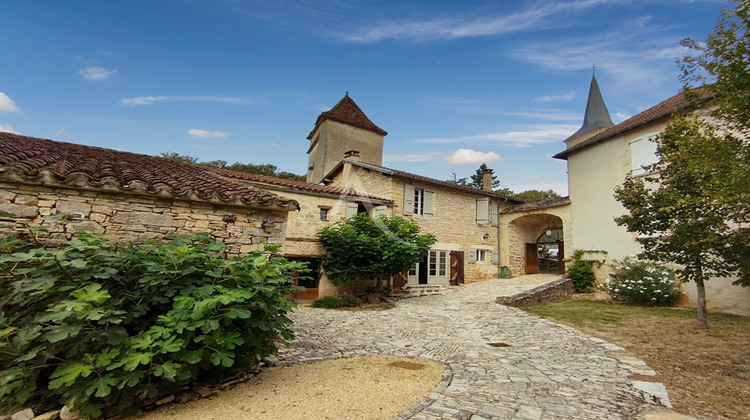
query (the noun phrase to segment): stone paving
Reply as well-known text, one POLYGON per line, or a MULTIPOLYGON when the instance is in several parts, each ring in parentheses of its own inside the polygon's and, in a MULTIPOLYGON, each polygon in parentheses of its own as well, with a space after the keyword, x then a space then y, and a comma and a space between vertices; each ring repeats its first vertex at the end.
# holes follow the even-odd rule
MULTIPOLYGON (((517 279, 508 280, 498 279, 463 286, 443 295, 400 300, 392 310, 351 312, 300 307, 293 315, 297 337, 292 347, 281 351, 278 360, 285 363, 373 354, 384 354, 431 359, 444 363, 446 375, 442 384, 424 403, 398 418, 427 419, 627 419, 645 408, 661 404, 670 405, 662 384, 630 380, 630 375, 654 375, 654 371, 620 347, 586 335, 574 329, 495 303, 496 297, 515 293, 524 287, 517 279)), ((529 288, 538 286, 538 281, 530 281, 529 288)))

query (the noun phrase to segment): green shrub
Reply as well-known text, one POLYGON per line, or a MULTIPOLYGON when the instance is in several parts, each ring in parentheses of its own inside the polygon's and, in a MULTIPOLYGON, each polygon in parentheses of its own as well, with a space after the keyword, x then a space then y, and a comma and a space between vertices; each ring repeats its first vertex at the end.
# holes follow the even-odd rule
POLYGON ((225 246, 203 235, 192 238, 175 238, 171 244, 118 247, 99 237, 81 236, 54 247, 47 247, 28 240, 10 237, 0 240, 0 363, 0 406, 6 408, 40 405, 46 410, 68 404, 87 418, 134 415, 144 401, 203 383, 216 383, 230 375, 255 369, 261 360, 277 351, 276 345, 294 339, 287 314, 295 305, 286 295, 296 291, 289 283, 291 270, 304 270, 304 265, 257 253, 230 260, 223 257, 225 246))
POLYGON ((681 294, 677 284, 674 271, 656 263, 640 261, 629 257, 617 264, 613 278, 608 281, 606 288, 614 299, 636 304, 664 305, 669 306, 674 304, 681 294))
POLYGON ((597 260, 583 259, 584 255, 588 253, 599 253, 606 254, 607 251, 575 250, 572 257, 573 262, 567 266, 567 274, 572 282, 574 291, 578 293, 588 293, 595 284, 595 276, 593 270, 594 266, 600 266, 604 261, 597 260))
POLYGON ((344 295, 339 297, 327 296, 314 300, 311 305, 312 307, 321 308, 333 309, 345 307, 355 307, 360 306, 361 303, 357 297, 349 295, 344 295))

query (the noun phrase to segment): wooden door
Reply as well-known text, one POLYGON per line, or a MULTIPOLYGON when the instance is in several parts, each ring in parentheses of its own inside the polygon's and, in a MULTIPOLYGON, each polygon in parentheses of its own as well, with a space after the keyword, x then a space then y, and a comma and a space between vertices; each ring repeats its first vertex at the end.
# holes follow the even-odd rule
POLYGON ((464 251, 450 251, 450 285, 457 285, 464 283, 464 251))
POLYGON ((558 258, 559 270, 559 274, 565 274, 564 252, 564 244, 561 240, 557 242, 558 248, 558 258))
POLYGON ((525 267, 525 274, 535 274, 539 272, 538 250, 536 243, 527 243, 526 246, 525 258, 526 262, 525 267))

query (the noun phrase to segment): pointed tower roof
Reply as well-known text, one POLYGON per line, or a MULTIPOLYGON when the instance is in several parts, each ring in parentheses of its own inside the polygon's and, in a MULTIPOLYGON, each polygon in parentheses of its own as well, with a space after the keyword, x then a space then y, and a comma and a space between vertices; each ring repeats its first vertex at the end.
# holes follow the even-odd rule
POLYGON ((570 139, 600 128, 608 128, 614 126, 602 96, 595 76, 592 76, 584 119, 582 127, 575 133, 568 138, 570 139))
POLYGON ((347 91, 346 95, 330 110, 321 113, 317 120, 314 128, 306 139, 311 139, 314 132, 324 121, 328 119, 370 131, 384 136, 388 134, 372 122, 349 96, 347 91))

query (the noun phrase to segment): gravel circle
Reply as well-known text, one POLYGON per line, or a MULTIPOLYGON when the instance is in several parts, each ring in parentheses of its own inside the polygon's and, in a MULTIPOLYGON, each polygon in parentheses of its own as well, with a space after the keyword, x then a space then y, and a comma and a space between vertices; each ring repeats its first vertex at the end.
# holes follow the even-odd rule
POLYGON ((443 378, 444 369, 440 363, 423 359, 391 356, 358 356, 354 357, 302 363, 266 369, 246 382, 219 393, 215 398, 199 400, 184 404, 171 404, 138 417, 139 420, 232 419, 264 420, 277 419, 358 419, 367 420, 392 419, 418 405, 434 391, 443 378))

